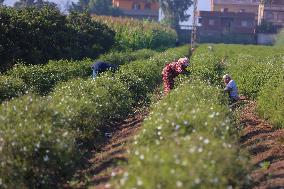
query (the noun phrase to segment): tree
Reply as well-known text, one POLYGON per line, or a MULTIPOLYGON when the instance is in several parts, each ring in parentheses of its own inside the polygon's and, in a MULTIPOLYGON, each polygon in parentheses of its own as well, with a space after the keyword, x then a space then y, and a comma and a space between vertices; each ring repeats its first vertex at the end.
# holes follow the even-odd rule
POLYGON ((51 2, 40 0, 34 1, 36 0, 20 0, 14 3, 14 7, 18 9, 28 7, 32 7, 41 8, 45 6, 49 6, 56 7, 56 4, 51 2))
POLYGON ((69 8, 69 12, 82 12, 80 13, 87 11, 89 8, 89 0, 80 0, 76 3, 72 2, 71 6, 69 8))
POLYGON ((165 16, 165 18, 164 18, 166 22, 170 23, 171 27, 175 29, 178 32, 180 29, 179 22, 181 21, 185 21, 189 19, 190 15, 185 12, 189 9, 188 8, 193 4, 193 1, 191 0, 152 0, 152 2, 159 2, 165 16))
POLYGON ((4 1, 5 0, 0 0, 0 6, 3 5, 4 1))
POLYGON ((79 1, 77 4, 73 3, 69 10, 72 11, 82 12, 86 11, 90 13, 94 13, 98 15, 108 15, 117 16, 122 15, 122 12, 117 8, 112 7, 112 0, 79 0, 79 1))

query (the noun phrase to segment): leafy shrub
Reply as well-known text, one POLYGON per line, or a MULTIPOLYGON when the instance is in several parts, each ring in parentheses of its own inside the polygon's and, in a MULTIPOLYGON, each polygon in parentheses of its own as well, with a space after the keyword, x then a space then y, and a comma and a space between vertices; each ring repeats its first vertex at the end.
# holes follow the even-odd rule
POLYGON ((59 84, 49 96, 41 97, 29 95, 4 103, 0 107, 0 152, 1 168, 0 172, 1 186, 8 188, 60 188, 59 183, 67 179, 73 172, 74 167, 83 154, 79 150, 82 144, 86 142, 92 141, 92 147, 100 145, 104 137, 104 131, 111 129, 112 123, 123 120, 128 114, 132 113, 133 107, 139 99, 135 99, 135 92, 143 91, 152 92, 153 82, 160 76, 160 72, 165 63, 177 58, 187 53, 187 47, 172 49, 164 53, 158 54, 148 61, 138 61, 121 67, 121 72, 131 73, 138 64, 142 70, 139 71, 138 79, 144 84, 141 89, 135 90, 128 90, 129 85, 126 80, 122 80, 118 77, 120 73, 114 74, 106 73, 95 79, 75 79, 59 84), (155 70, 148 72, 152 65, 154 65, 155 70), (156 74, 152 78, 151 74, 156 74), (147 81, 151 81, 148 86, 147 81))
POLYGON ((15 97, 20 96, 24 94, 27 88, 27 87, 23 81, 21 79, 17 78, 13 78, 9 76, 6 76, 0 75, 0 101, 2 101, 15 97))
MULTIPOLYGON (((91 64, 95 62, 90 59, 86 59, 82 61, 70 61, 66 60, 54 61, 49 61, 49 63, 45 65, 40 65, 28 66, 21 64, 17 65, 11 70, 6 73, 9 75, 9 82, 13 82, 13 78, 16 78, 15 81, 19 80, 18 78, 22 79, 27 85, 29 90, 33 91, 38 94, 45 95, 52 91, 55 85, 59 82, 61 82, 78 77, 82 78, 91 76, 92 72, 91 68, 91 64)), ((112 63, 121 65, 139 59, 145 59, 150 57, 154 55, 154 51, 145 49, 132 52, 113 52, 101 55, 98 59, 112 63)), ((10 89, 9 94, 5 94, 9 91, 2 91, 3 96, 8 95, 8 96, 18 89, 16 88, 12 90, 10 89)))
MULTIPOLYGON (((197 49, 194 54, 192 61, 193 66, 192 67, 194 74, 202 78, 214 78, 214 75, 221 76, 222 72, 231 74, 238 86, 240 93, 257 100, 257 109, 262 117, 271 121, 277 127, 283 127, 283 110, 282 106, 283 102, 283 92, 282 88, 283 78, 283 48, 268 47, 260 46, 223 45, 210 45, 211 49, 204 45, 197 49), (222 62, 222 66, 219 75, 215 68, 218 68, 218 62, 222 62)), ((221 77, 218 82, 222 82, 221 77)))
POLYGON ((118 18, 102 16, 93 16, 93 20, 101 22, 105 24, 114 29, 116 33, 115 40, 115 49, 123 50, 127 50, 129 49, 134 50, 144 48, 155 49, 162 48, 166 48, 174 46, 177 38, 177 35, 175 31, 166 26, 161 25, 157 23, 148 21, 141 21, 133 19, 122 18, 118 18))
POLYGON ((1 71, 5 70, 11 67, 19 59, 30 64, 41 64, 46 62, 51 59, 63 59, 61 58, 76 59, 86 57, 94 58, 110 49, 114 43, 114 32, 105 25, 97 22, 92 21, 88 15, 80 14, 70 14, 68 17, 60 13, 59 10, 51 6, 46 6, 40 9, 32 8, 25 8, 19 10, 2 6, 0 9, 0 34, 0 45, 1 43, 0 52, 2 64, 1 71))
POLYGON ((259 94, 257 101, 257 109, 261 116, 267 119, 277 127, 279 128, 283 128, 284 126, 284 106, 283 108, 284 100, 284 70, 282 70, 281 74, 277 75, 276 75, 269 80, 263 88, 259 94))
POLYGON ((37 98, 33 96, 24 96, 24 97, 11 101, 1 105, 0 110, 1 114, 0 119, 1 119, 0 126, 1 130, 0 134, 1 164, 0 174, 1 182, 1 188, 42 188, 43 186, 46 188, 52 188, 56 187, 54 182, 55 180, 59 181, 69 176, 74 167, 74 163, 79 155, 75 148, 73 136, 73 131, 52 126, 53 119, 56 117, 57 112, 48 108, 49 101, 45 99, 37 98))
POLYGON ((76 138, 81 141, 86 141, 90 140, 96 135, 93 145, 97 145, 102 141, 101 139, 104 135, 104 131, 108 129, 114 122, 124 119, 131 111, 133 102, 132 95, 123 84, 119 80, 115 80, 111 77, 106 75, 95 80, 91 79, 86 80, 80 79, 76 79, 59 85, 55 88, 55 92, 51 94, 53 100, 49 105, 52 109, 56 109, 58 113, 57 119, 52 123, 61 127, 71 128, 76 131, 76 138))
POLYGON ((214 45, 210 48, 204 45, 194 53, 192 61, 193 66, 192 67, 194 74, 197 75, 203 79, 209 79, 213 83, 219 84, 222 83, 222 74, 227 73, 231 74, 233 78, 236 82, 238 86, 240 93, 245 95, 249 97, 256 98, 259 92, 265 84, 273 75, 277 75, 281 69, 282 57, 281 53, 282 49, 276 48, 256 46, 227 45, 214 45))
POLYGON ((240 187, 246 184, 246 171, 247 159, 241 154, 239 154, 238 149, 233 142, 235 131, 227 118, 228 110, 219 103, 219 89, 212 87, 199 81, 194 82, 185 82, 154 106, 151 113, 144 123, 143 130, 134 143, 131 152, 130 160, 126 169, 126 173, 113 185, 117 188, 204 188, 225 188, 230 186, 236 188, 240 187))

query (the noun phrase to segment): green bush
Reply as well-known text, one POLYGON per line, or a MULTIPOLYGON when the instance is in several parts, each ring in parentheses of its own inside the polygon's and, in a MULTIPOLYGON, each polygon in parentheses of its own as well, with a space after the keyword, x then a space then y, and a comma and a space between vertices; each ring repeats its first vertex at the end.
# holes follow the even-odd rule
POLYGON ((20 96, 24 94, 27 88, 26 84, 24 83, 22 79, 16 78, 15 78, 8 76, 0 75, 0 102, 5 100, 10 99, 14 97, 20 96))
POLYGON ((156 49, 162 48, 163 49, 173 47, 177 38, 176 32, 168 27, 154 22, 146 21, 141 21, 133 19, 121 18, 110 17, 102 16, 93 16, 93 20, 101 22, 107 25, 115 30, 116 34, 115 39, 115 49, 122 50, 135 50, 143 48, 156 49))
POLYGON ((257 99, 257 109, 261 116, 267 119, 277 127, 279 128, 283 128, 284 126, 284 105, 283 107, 284 101, 284 71, 283 68, 281 74, 277 75, 276 75, 269 80, 263 88, 259 94, 258 98, 257 99))
POLYGON ((49 96, 41 97, 29 95, 4 103, 0 107, 0 152, 1 168, 0 172, 1 186, 8 188, 55 188, 62 187, 58 183, 65 181, 73 172, 74 167, 78 163, 78 159, 82 158, 81 145, 89 141, 92 147, 98 147, 105 138, 104 132, 114 129, 114 122, 121 121, 127 117, 133 111, 133 107, 140 99, 135 99, 136 92, 143 91, 143 94, 152 93, 152 87, 160 83, 153 83, 160 80, 154 79, 161 77, 160 73, 165 63, 184 55, 187 53, 187 47, 171 49, 163 53, 159 53, 149 60, 145 61, 138 61, 121 67, 120 72, 115 74, 108 72, 95 79, 75 79, 59 84, 49 96), (145 85, 137 86, 137 90, 129 90, 128 80, 119 79, 122 73, 131 73, 139 65, 140 65, 138 74, 136 78, 145 85), (148 70, 154 68, 152 72, 148 70))
POLYGON ((111 76, 105 75, 94 80, 92 79, 85 80, 81 79, 77 79, 58 85, 53 93, 51 94, 52 100, 48 106, 58 111, 58 115, 52 124, 62 127, 71 128, 76 131, 76 139, 83 142, 89 141, 94 138, 96 140, 91 145, 97 146, 101 142, 105 132, 111 128, 112 124, 123 119, 131 112, 133 103, 132 94, 127 89, 121 81, 115 80, 111 76))
MULTIPOLYGON (((67 80, 75 78, 80 77, 80 78, 91 77, 92 73, 91 65, 95 62, 90 59, 86 59, 82 61, 70 61, 66 60, 54 61, 49 61, 49 63, 45 65, 40 65, 28 66, 21 64, 16 65, 13 69, 7 72, 10 77, 8 82, 16 81, 22 79, 27 86, 29 90, 33 91, 38 94, 45 95, 52 91, 55 85, 59 82, 67 81, 67 80)), ((113 52, 102 55, 97 60, 102 60, 111 63, 119 65, 140 59, 146 59, 154 55, 154 51, 145 49, 144 49, 133 52, 113 52)), ((16 88, 12 89, 13 86, 11 86, 10 91, 5 90, 2 91, 3 95, 8 97, 13 95, 14 91, 19 90, 16 88)))
POLYGON ((1 188, 52 188, 57 187, 54 182, 55 180, 59 181, 68 178, 74 167, 74 163, 78 156, 80 156, 75 147, 73 136, 73 131, 69 129, 65 129, 52 126, 53 120, 57 113, 56 111, 48 108, 49 100, 44 99, 32 96, 24 96, 24 97, 11 101, 1 105, 0 110, 1 114, 0 119, 1 120, 0 125, 0 149, 1 154, 0 158, 1 162, 0 176, 1 180, 1 188))
POLYGON ((54 7, 50 6, 46 6, 40 9, 32 8, 15 9, 1 6, 0 9, 0 34, 0 45, 1 71, 11 68, 19 59, 29 64, 41 64, 46 62, 51 59, 78 59, 84 57, 94 58, 110 49, 114 43, 114 37, 115 33, 105 25, 97 22, 92 21, 88 15, 71 13, 68 17, 60 13, 60 11, 54 7))
POLYGON ((126 171, 123 176, 113 183, 116 188, 222 188, 230 187, 239 188, 247 184, 246 171, 247 161, 246 156, 240 153, 238 149, 234 144, 235 134, 235 130, 227 117, 228 109, 220 104, 219 99, 221 98, 219 89, 210 86, 199 81, 193 82, 183 82, 180 86, 159 102, 153 107, 149 117, 145 120, 142 131, 136 139, 130 153, 131 155, 126 171))
POLYGON ((211 45, 210 49, 206 44, 197 49, 194 54, 192 61, 193 66, 192 67, 194 74, 197 75, 203 79, 209 79, 212 83, 221 84, 222 82, 222 74, 228 73, 232 75, 238 86, 240 93, 245 95, 249 97, 256 98, 258 93, 269 79, 270 78, 275 75, 278 75, 282 65, 282 57, 281 53, 282 49, 276 48, 257 46, 226 45, 211 45))
POLYGON ((226 45, 211 45, 210 49, 208 45, 204 45, 195 50, 192 62, 193 66, 192 67, 193 74, 204 79, 216 81, 216 83, 222 83, 221 75, 228 72, 236 82, 240 93, 252 99, 257 100, 257 110, 263 118, 267 119, 277 127, 283 127, 283 115, 284 115, 282 106, 283 102, 283 72, 284 74, 283 65, 283 48, 256 46, 226 45), (220 79, 215 80, 215 77, 220 79), (219 69, 219 72, 215 71, 219 69))

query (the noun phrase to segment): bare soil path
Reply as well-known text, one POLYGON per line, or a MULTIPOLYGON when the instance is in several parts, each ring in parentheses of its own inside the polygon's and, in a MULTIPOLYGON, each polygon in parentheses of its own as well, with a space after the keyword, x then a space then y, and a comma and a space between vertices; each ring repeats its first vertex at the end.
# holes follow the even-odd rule
POLYGON ((257 189, 284 189, 284 129, 278 130, 273 129, 272 125, 257 116, 255 112, 256 106, 256 102, 250 102, 244 109, 241 114, 240 119, 241 126, 243 127, 241 134, 240 142, 241 146, 247 148, 252 158, 252 164, 254 165, 255 169, 252 171, 251 176, 253 183, 252 188, 257 189))
POLYGON ((83 189, 88 188, 101 189, 105 189, 110 188, 110 184, 107 184, 111 177, 122 173, 123 171, 121 163, 128 161, 128 154, 127 152, 129 143, 131 142, 133 138, 138 132, 144 119, 149 113, 145 110, 142 112, 140 111, 135 114, 130 116, 125 120, 121 123, 117 125, 115 130, 111 133, 106 133, 109 138, 107 142, 99 150, 94 150, 91 155, 87 160, 89 165, 87 168, 77 171, 75 181, 69 183, 66 187, 68 189, 83 189))

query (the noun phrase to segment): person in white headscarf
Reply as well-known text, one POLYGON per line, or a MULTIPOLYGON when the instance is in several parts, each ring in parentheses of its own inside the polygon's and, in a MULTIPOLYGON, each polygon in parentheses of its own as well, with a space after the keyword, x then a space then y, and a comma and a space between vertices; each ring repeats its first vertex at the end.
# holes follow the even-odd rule
POLYGON ((236 83, 229 74, 225 74, 223 77, 224 85, 225 83, 224 94, 228 93, 226 94, 228 94, 230 104, 232 104, 236 102, 240 99, 238 92, 238 89, 236 83))

